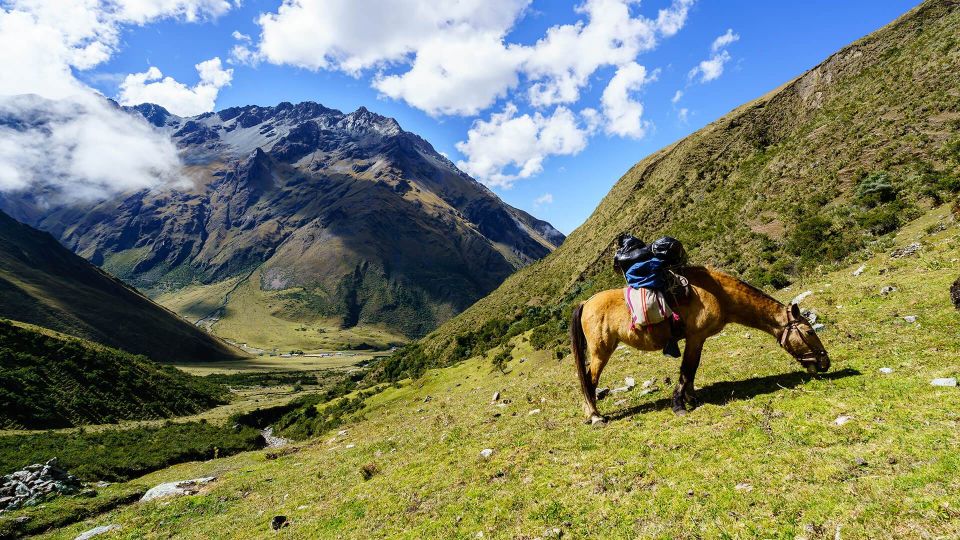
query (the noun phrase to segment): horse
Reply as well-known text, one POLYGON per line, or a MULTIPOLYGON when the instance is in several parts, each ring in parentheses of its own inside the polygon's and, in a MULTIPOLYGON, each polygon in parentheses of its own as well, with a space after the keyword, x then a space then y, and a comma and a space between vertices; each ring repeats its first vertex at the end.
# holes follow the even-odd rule
MULTIPOLYGON (((712 268, 689 266, 676 271, 690 282, 689 292, 673 307, 684 323, 685 344, 678 381, 672 396, 672 410, 679 415, 687 414, 687 406, 693 409, 700 405, 693 387, 705 340, 721 332, 727 324, 734 323, 750 327, 774 336, 782 347, 810 373, 825 372, 830 368, 830 357, 818 336, 795 302, 786 306, 750 284, 712 268)), ((662 349, 672 335, 667 321, 634 330, 622 289, 612 289, 597 293, 574 309, 571 316, 570 341, 588 423, 606 422, 606 418, 597 409, 596 389, 603 369, 620 341, 643 352, 662 349)))

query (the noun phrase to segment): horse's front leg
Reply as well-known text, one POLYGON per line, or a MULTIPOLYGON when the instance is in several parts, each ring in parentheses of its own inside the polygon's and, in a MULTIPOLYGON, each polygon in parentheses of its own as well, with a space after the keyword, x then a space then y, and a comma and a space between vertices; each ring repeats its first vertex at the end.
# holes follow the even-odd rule
POLYGON ((687 337, 680 369, 680 374, 677 385, 673 393, 672 408, 675 414, 682 415, 687 413, 686 405, 696 408, 700 403, 695 393, 694 384, 696 373, 699 366, 704 340, 697 338, 687 337))

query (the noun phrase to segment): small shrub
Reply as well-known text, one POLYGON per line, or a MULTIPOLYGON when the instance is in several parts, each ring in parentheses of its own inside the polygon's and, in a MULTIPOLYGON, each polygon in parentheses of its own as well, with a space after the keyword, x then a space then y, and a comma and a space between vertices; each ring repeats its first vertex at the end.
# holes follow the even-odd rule
POLYGON ((380 471, 378 467, 374 462, 370 462, 361 466, 360 471, 360 475, 365 482, 369 480, 380 471))
POLYGON ((878 171, 870 174, 861 180, 857 185, 856 194, 857 200, 862 204, 869 208, 888 202, 895 200, 897 195, 897 191, 892 184, 888 173, 882 171, 878 171))

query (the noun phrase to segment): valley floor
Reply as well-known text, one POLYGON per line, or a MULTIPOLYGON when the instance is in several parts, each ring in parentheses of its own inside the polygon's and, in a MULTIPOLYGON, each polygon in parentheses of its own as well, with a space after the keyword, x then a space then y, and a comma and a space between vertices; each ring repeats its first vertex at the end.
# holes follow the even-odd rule
POLYGON ((297 451, 271 459, 261 450, 217 460, 178 465, 134 481, 142 485, 211 475, 218 479, 197 495, 125 506, 49 534, 46 538, 70 538, 97 525, 118 524, 122 527, 105 538, 495 538, 955 538, 960 534, 960 388, 931 386, 932 378, 960 376, 960 314, 950 305, 948 289, 960 273, 960 229, 943 207, 901 231, 896 244, 923 243, 918 254, 893 260, 888 249, 865 261, 861 276, 851 274, 861 263, 778 293, 782 301, 811 289, 801 306, 817 310, 834 368, 823 376, 807 376, 767 335, 735 326, 707 343, 697 385, 704 405, 684 418, 672 415, 666 378, 676 379, 678 362, 652 353, 618 350, 600 385, 618 387, 627 375, 639 381, 632 391, 607 398, 600 407, 614 419, 604 427, 584 426, 573 366, 531 349, 521 336, 505 374, 492 370, 488 359, 475 359, 368 397, 361 418, 344 430, 297 445, 297 451), (274 516, 285 515, 291 524, 274 534, 269 524, 274 516), (651 379, 656 391, 644 394, 641 385, 651 379), (892 294, 879 294, 885 285, 897 288, 892 294))

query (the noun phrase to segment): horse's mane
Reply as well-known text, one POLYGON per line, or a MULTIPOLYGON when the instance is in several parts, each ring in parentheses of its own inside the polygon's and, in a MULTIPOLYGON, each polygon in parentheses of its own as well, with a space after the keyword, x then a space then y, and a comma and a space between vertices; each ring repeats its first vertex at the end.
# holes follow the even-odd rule
POLYGON ((751 296, 763 299, 780 305, 781 303, 760 289, 738 278, 713 268, 701 266, 689 266, 679 269, 677 273, 687 278, 694 285, 707 290, 716 295, 726 295, 735 290, 746 296, 751 296))

